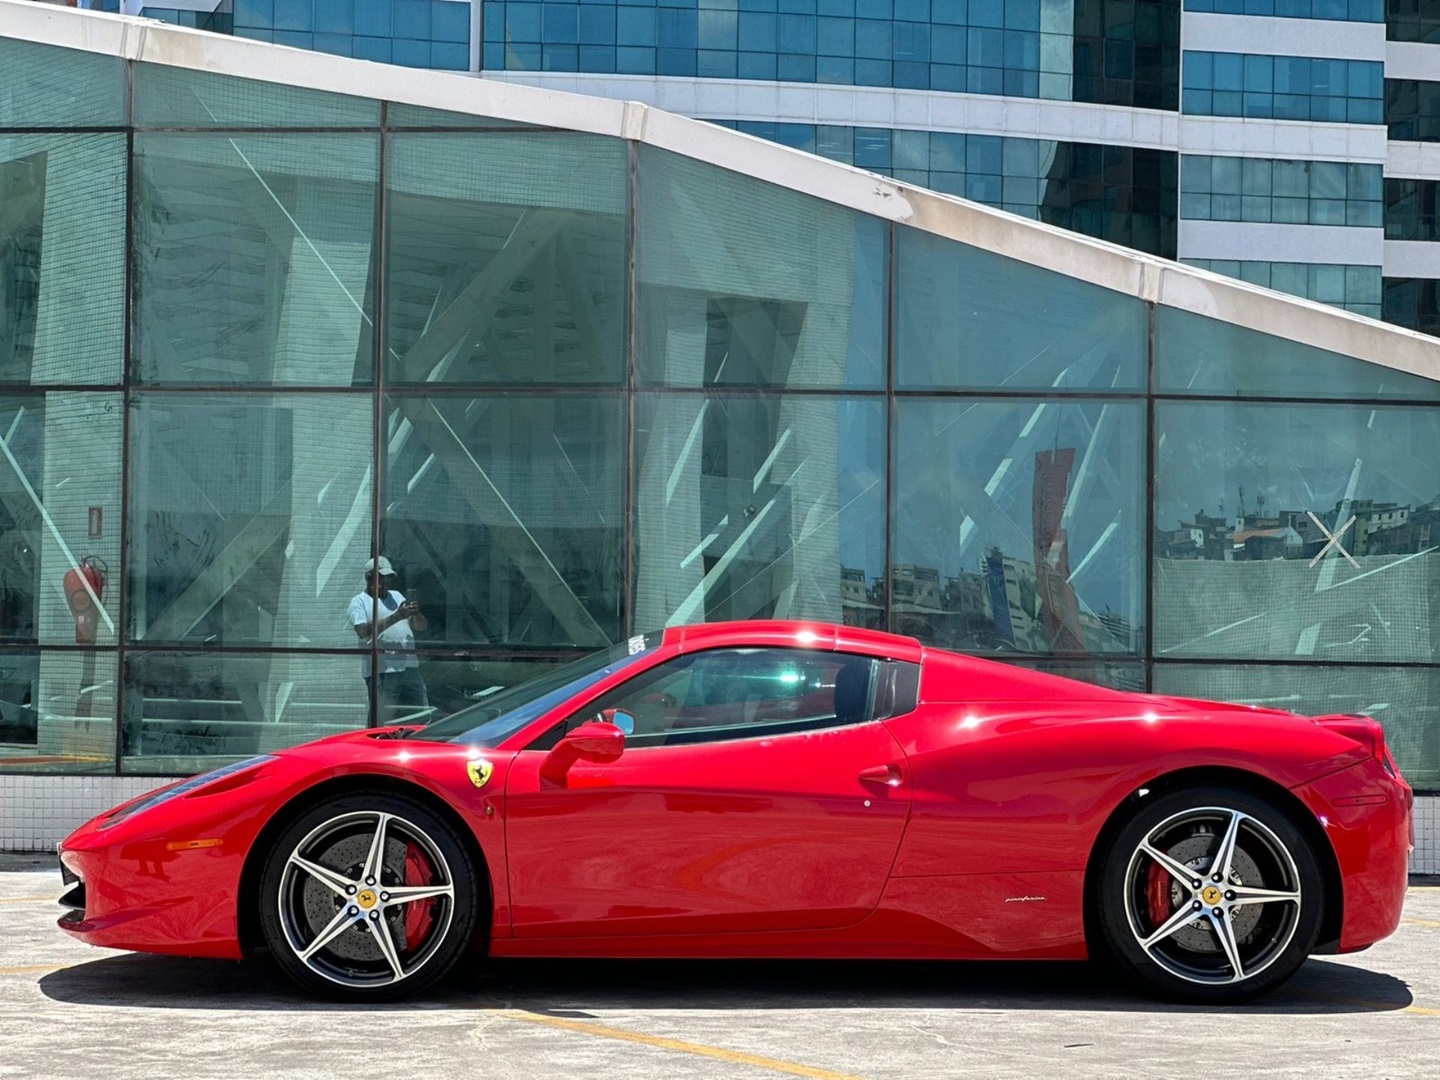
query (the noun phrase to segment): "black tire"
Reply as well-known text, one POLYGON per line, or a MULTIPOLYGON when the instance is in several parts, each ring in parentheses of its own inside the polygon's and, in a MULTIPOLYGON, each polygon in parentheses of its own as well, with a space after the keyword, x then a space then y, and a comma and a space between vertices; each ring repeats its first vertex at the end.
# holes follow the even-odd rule
POLYGON ((467 948, 475 931, 484 892, 474 858, 453 827, 421 803, 391 793, 349 794, 325 802, 304 813, 279 836, 267 856, 260 882, 260 924, 267 945, 284 972, 309 992, 343 1001, 366 1002, 395 1000, 419 992, 447 974, 467 948))
POLYGON ((1247 1001, 1274 990, 1296 972, 1313 950, 1323 914, 1323 878, 1313 846, 1290 816, 1262 797, 1241 790, 1206 786, 1145 798, 1113 839, 1100 864, 1095 916, 1108 954, 1121 973, 1167 999, 1191 1003, 1226 1004, 1247 1001), (1233 827, 1234 836, 1227 875, 1215 864, 1233 827))

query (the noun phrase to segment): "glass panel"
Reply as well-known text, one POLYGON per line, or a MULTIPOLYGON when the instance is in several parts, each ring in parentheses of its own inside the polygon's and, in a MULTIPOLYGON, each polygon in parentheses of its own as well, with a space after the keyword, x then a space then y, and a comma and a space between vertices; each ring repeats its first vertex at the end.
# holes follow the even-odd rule
POLYGON ((1141 403, 967 401, 903 400, 896 405, 893 629, 944 647, 976 652, 1086 654, 1139 652, 1143 637, 1143 519, 1145 407, 1141 403))
POLYGON ((883 575, 885 499, 885 403, 879 399, 785 396, 747 397, 644 395, 637 401, 634 625, 638 631, 694 622, 757 618, 817 619, 878 627, 884 609, 874 590, 883 575))
POLYGON ((391 102, 386 109, 386 125, 390 128, 470 128, 489 130, 539 130, 532 125, 470 113, 455 112, 391 102))
POLYGON ((1119 690, 1141 692, 1146 691, 1146 676, 1144 663, 1139 661, 1108 661, 1102 662, 1043 659, 1027 661, 1008 661, 1016 666, 1119 690))
POLYGON ((1346 405, 1159 403, 1157 409, 1154 605, 1156 656, 1307 659, 1354 662, 1432 661, 1440 656, 1440 556, 1436 556, 1440 517, 1440 410, 1346 405))
POLYGON ((1159 392, 1189 394, 1251 396, 1301 396, 1317 398, 1368 398, 1402 400, 1440 400, 1440 384, 1417 376, 1169 307, 1156 306, 1156 387, 1159 392))
POLYGON ((123 356, 126 147, 122 134, 0 136, 0 381, 22 383, 119 383, 123 356))
POLYGON ((622 140, 560 133, 527 135, 403 134, 390 140, 387 182, 390 192, 388 374, 396 382, 503 383, 619 383, 624 372, 627 148, 622 140))
POLYGON ((432 719, 442 719, 495 696, 504 690, 562 667, 587 653, 550 654, 538 652, 534 655, 478 656, 473 658, 420 655, 420 673, 426 687, 432 719))
POLYGON ((683 387, 719 386, 880 388, 884 379, 886 225, 881 220, 642 145, 640 152, 638 245, 639 309, 636 349, 641 381, 683 387))
POLYGON ((116 57, 9 39, 0 40, 0 95, 0 127, 51 127, 122 126, 125 122, 126 96, 124 61, 116 57))
POLYGON ((132 346, 136 377, 142 381, 215 385, 281 384, 342 386, 370 382, 373 371, 373 271, 378 138, 372 135, 307 135, 245 136, 148 135, 135 138, 135 289, 132 346))
POLYGON ((1440 784, 1440 670, 1427 668, 1232 664, 1226 665, 1156 664, 1153 675, 1155 692, 1279 708, 1307 715, 1348 714, 1372 716, 1384 726, 1386 739, 1405 778, 1416 787, 1433 789, 1440 784))
POLYGON ((0 641, 30 644, 114 644, 119 590, 110 568, 119 568, 122 406, 120 393, 51 392, 47 394, 0 395, 0 641))
POLYGON ((83 650, 0 651, 0 772, 111 772, 114 762, 116 697, 116 654, 83 650))
POLYGON ((234 760, 364 726, 366 718, 366 687, 354 657, 309 654, 179 653, 141 651, 127 654, 123 698, 124 756, 120 771, 184 775, 209 769, 234 760))
POLYGON ((618 394, 538 397, 388 397, 386 494, 382 546, 430 624, 421 644, 456 646, 483 644, 598 647, 619 639, 623 582, 624 405, 618 394))
POLYGON ((346 612, 352 597, 362 589, 362 566, 371 554, 373 406, 369 395, 149 394, 138 396, 132 418, 128 604, 131 640, 214 644, 359 648, 346 612))
POLYGON ((1145 303, 1134 298, 913 229, 897 230, 897 382, 901 387, 930 389, 993 388, 1016 389, 1066 388, 1144 390, 1148 321, 1145 303))
POLYGON ((260 127, 271 129, 301 127, 379 127, 379 103, 375 100, 176 67, 140 63, 134 67, 135 127, 181 128, 260 127))

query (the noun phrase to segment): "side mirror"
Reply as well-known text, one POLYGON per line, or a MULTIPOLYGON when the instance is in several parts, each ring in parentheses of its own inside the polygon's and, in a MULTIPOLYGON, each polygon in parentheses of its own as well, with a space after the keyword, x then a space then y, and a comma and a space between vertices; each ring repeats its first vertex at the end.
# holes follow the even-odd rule
POLYGON ((569 733, 549 752, 540 768, 540 778, 552 784, 564 787, 569 769, 579 760, 607 763, 618 759, 624 751, 625 731, 617 724, 602 719, 584 723, 569 733))
MULTIPOLYGON (((620 724, 607 719, 586 722, 565 736, 556 747, 556 751, 566 748, 577 758, 603 763, 617 759, 624 751, 626 731, 620 724)), ((633 731, 634 719, 626 716, 633 731)))
POLYGON ((617 726, 627 736, 633 735, 635 731, 635 717, 629 713, 618 709, 607 709, 600 712, 596 719, 617 726))

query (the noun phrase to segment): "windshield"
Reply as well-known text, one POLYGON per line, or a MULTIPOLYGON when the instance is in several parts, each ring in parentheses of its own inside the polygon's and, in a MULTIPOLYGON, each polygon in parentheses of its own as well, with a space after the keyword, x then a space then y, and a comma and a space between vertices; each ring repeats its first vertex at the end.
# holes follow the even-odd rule
POLYGON ((641 659, 661 642, 662 633, 634 637, 491 695, 478 703, 424 728, 414 736, 429 741, 446 741, 491 748, 565 700, 641 659))

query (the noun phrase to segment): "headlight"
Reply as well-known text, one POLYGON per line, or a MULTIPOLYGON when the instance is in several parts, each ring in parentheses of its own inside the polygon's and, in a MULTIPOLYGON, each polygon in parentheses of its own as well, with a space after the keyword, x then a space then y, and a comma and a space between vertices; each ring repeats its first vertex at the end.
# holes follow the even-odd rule
POLYGON ((193 777, 173 786, 165 788, 126 806, 110 815, 99 827, 107 828, 134 814, 154 807, 177 797, 185 795, 223 778, 231 776, 259 766, 275 759, 275 755, 260 755, 239 761, 193 777))

